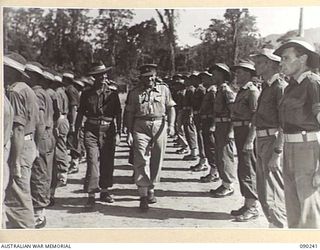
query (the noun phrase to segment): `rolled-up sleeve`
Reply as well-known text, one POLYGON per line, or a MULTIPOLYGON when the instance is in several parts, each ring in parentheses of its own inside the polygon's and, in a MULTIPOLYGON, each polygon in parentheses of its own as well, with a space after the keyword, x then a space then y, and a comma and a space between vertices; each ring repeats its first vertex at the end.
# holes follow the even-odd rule
POLYGON ((251 90, 249 94, 248 100, 249 102, 249 108, 251 112, 251 113, 255 113, 256 112, 258 103, 259 91, 253 90, 251 90))
POLYGON ((28 118, 28 113, 26 109, 25 100, 23 96, 15 92, 10 92, 12 91, 8 92, 8 98, 12 106, 14 113, 13 123, 17 123, 23 126, 25 126, 27 122, 28 118))
POLYGON ((167 108, 170 107, 176 106, 176 102, 173 100, 171 92, 169 89, 169 88, 166 87, 165 90, 166 102, 166 106, 167 108))
POLYGON ((312 111, 315 116, 320 112, 320 80, 313 80, 315 81, 311 81, 309 85, 308 83, 308 95, 312 104, 312 111))

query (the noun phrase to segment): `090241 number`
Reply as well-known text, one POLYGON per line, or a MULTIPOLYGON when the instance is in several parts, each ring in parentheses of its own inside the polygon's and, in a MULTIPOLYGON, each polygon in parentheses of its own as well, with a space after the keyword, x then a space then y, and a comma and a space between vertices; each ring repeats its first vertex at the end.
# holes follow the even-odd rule
POLYGON ((318 247, 318 245, 314 243, 309 244, 303 243, 304 244, 299 244, 299 247, 302 249, 317 249, 318 247))

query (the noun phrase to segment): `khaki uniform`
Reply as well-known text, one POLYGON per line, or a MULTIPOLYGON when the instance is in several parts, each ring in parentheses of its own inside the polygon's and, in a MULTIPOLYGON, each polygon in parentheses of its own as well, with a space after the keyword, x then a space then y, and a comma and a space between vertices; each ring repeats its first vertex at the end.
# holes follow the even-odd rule
POLYGON ((140 86, 132 90, 128 102, 127 111, 132 113, 134 117, 133 135, 134 157, 135 183, 138 187, 139 193, 141 197, 147 196, 148 190, 154 189, 154 183, 159 181, 166 145, 167 137, 167 126, 165 120, 166 110, 171 107, 175 106, 175 102, 173 100, 169 88, 164 84, 160 83, 156 83, 153 87, 146 89, 140 86))
POLYGON ((257 185, 258 197, 264 213, 268 221, 277 227, 283 228, 286 224, 286 218, 282 172, 282 164, 278 166, 280 172, 271 172, 268 167, 268 164, 274 152, 275 147, 277 147, 276 143, 277 137, 277 132, 280 125, 279 120, 279 111, 278 107, 287 83, 279 77, 279 74, 275 74, 270 80, 269 82, 265 82, 261 93, 258 100, 258 107, 253 119, 253 123, 256 127, 257 133, 256 145, 257 159, 257 167, 256 171, 257 175, 257 185))
POLYGON ((291 79, 285 90, 284 95, 280 102, 280 123, 284 133, 284 163, 283 174, 285 198, 288 226, 290 228, 320 228, 320 188, 313 186, 313 178, 315 174, 319 175, 320 154, 319 149, 320 144, 319 140, 320 126, 315 116, 320 112, 320 77, 310 71, 302 74, 297 81, 291 79))
POLYGON ((17 82, 9 87, 7 94, 14 111, 14 120, 13 118, 14 125, 20 125, 24 126, 25 137, 23 149, 20 156, 21 172, 22 178, 11 178, 6 192, 5 202, 6 208, 6 216, 8 220, 7 228, 34 228, 35 224, 34 220, 34 216, 30 186, 31 169, 37 153, 34 137, 35 130, 38 119, 39 108, 37 104, 37 98, 35 94, 29 86, 23 82, 17 82))

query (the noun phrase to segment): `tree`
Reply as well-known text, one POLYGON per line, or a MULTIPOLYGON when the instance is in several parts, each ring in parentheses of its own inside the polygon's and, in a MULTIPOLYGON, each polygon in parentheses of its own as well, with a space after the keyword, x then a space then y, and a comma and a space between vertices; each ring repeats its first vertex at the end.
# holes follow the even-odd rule
POLYGON ((170 68, 171 74, 175 74, 175 53, 176 43, 175 26, 175 22, 177 15, 177 11, 173 9, 164 9, 164 13, 160 13, 162 12, 156 8, 156 11, 163 26, 164 34, 165 34, 167 39, 167 44, 168 42, 170 50, 170 54, 171 70, 170 68))

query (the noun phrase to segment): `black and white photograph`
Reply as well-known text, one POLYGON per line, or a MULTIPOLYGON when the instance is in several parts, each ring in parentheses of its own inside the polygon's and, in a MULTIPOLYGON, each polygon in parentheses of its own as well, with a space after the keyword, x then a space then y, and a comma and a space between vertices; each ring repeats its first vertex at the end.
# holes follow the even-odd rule
POLYGON ((3 40, 2 132, 3 137, 2 188, 1 192, 2 216, 1 229, 149 229, 263 229, 267 230, 320 229, 320 6, 271 7, 145 8, 102 8, 3 6, 2 10, 3 40))

